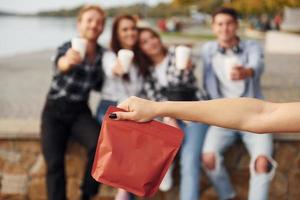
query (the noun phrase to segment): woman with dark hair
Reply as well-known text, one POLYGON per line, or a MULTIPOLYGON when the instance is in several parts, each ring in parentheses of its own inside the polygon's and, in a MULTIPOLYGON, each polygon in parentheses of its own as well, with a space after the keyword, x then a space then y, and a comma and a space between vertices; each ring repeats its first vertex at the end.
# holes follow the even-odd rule
MULTIPOLYGON (((112 30, 112 35, 110 45, 111 50, 105 52, 103 60, 103 69, 105 73, 105 80, 103 84, 101 96, 101 100, 98 107, 97 112, 97 119, 101 122, 104 116, 107 109, 110 105, 116 106, 118 102, 123 100, 132 95, 137 95, 140 88, 142 82, 140 74, 141 73, 136 64, 136 58, 135 54, 138 34, 136 26, 136 21, 132 16, 128 15, 123 15, 116 17, 113 23, 112 30), (122 49, 130 50, 134 54, 133 61, 127 70, 121 61, 122 61, 118 56, 118 52, 122 49)), ((126 191, 119 189, 116 198, 118 200, 126 200, 130 199, 130 195, 126 191)))
POLYGON ((116 18, 113 23, 112 30, 112 35, 110 44, 111 50, 105 52, 104 55, 103 69, 105 73, 105 81, 104 81, 101 95, 102 99, 98 107, 97 112, 97 118, 101 121, 109 105, 117 105, 118 102, 124 99, 133 94, 137 94, 140 88, 139 87, 141 84, 141 78, 139 75, 139 70, 136 64, 136 56, 134 55, 133 61, 129 67, 128 71, 125 69, 117 55, 118 55, 119 50, 124 49, 131 50, 135 55, 138 34, 137 31, 135 19, 129 15, 121 15, 116 18))
MULTIPOLYGON (((139 65, 143 66, 147 68, 143 75, 144 80, 141 92, 141 96, 148 99, 157 101, 176 100, 199 100, 204 99, 204 95, 201 95, 201 90, 196 85, 196 79, 193 73, 194 66, 191 61, 185 69, 178 69, 175 64, 175 47, 166 48, 163 44, 158 34, 150 28, 143 28, 139 30, 138 47, 139 51, 139 65)), ((200 123, 178 121, 174 119, 165 117, 161 120, 170 125, 179 127, 184 131, 185 135, 184 141, 180 153, 181 178, 180 187, 180 199, 183 200, 199 199, 199 193, 200 163, 200 158, 202 146, 204 139, 207 126, 200 123)), ((170 189, 172 185, 172 168, 170 168, 163 180, 159 188, 163 191, 166 191, 170 189)))

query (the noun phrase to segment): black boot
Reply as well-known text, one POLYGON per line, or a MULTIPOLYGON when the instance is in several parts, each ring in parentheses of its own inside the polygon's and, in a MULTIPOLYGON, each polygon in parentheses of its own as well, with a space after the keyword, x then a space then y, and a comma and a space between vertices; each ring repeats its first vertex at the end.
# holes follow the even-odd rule
POLYGON ((82 194, 80 200, 90 200, 91 199, 91 195, 87 194, 82 194))

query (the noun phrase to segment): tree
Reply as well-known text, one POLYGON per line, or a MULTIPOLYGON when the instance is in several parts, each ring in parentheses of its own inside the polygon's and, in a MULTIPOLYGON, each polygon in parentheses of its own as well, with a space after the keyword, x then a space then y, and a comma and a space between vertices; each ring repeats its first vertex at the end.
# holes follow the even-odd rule
POLYGON ((210 13, 217 8, 223 5, 223 0, 173 0, 172 3, 173 6, 176 7, 188 7, 192 5, 195 6, 197 6, 199 10, 210 13))
POLYGON ((282 10, 285 6, 292 7, 300 7, 300 1, 298 0, 248 0, 233 0, 230 2, 224 4, 231 7, 232 7, 239 11, 242 15, 257 15, 265 13, 270 14, 274 14, 282 10))
POLYGON ((187 6, 197 4, 197 2, 199 2, 199 0, 197 1, 198 0, 173 0, 172 3, 173 6, 178 7, 183 6, 187 6))

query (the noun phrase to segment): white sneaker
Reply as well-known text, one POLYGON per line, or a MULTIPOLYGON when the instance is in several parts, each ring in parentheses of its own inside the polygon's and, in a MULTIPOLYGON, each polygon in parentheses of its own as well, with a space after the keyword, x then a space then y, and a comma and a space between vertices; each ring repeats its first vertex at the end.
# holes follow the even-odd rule
POLYGON ((172 187, 173 183, 172 173, 173 169, 173 163, 168 170, 159 187, 159 190, 165 192, 169 191, 172 187))
POLYGON ((122 189, 118 189, 117 195, 115 196, 115 200, 129 200, 130 199, 129 194, 128 192, 122 189))

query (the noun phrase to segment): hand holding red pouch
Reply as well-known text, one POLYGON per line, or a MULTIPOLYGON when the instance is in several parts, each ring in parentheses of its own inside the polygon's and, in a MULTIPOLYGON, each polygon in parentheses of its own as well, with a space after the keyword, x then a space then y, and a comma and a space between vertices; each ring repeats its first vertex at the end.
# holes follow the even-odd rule
POLYGON ((119 121, 113 120, 108 117, 110 113, 120 111, 120 109, 110 106, 103 121, 100 135, 94 161, 92 172, 92 176, 98 181, 111 186, 125 189, 126 190, 139 196, 151 196, 155 194, 167 170, 173 161, 180 147, 183 137, 181 130, 161 123, 156 121, 152 121, 145 123, 139 123, 131 121, 119 121))

